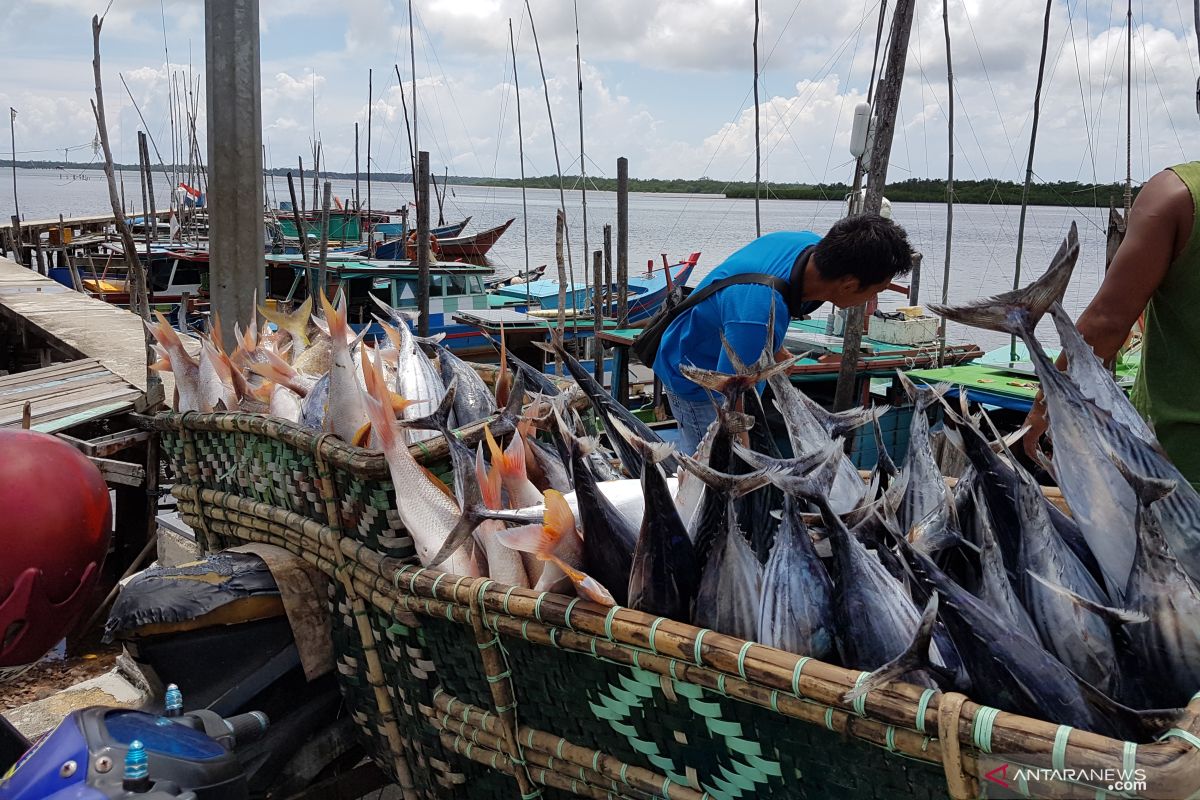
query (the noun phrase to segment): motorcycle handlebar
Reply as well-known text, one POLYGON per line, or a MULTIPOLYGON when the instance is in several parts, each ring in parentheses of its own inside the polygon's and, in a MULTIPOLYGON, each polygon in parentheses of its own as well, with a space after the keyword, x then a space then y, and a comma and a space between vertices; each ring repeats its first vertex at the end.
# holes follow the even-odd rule
POLYGON ((264 735, 269 725, 269 720, 266 714, 260 711, 252 711, 223 719, 237 747, 255 741, 264 735))

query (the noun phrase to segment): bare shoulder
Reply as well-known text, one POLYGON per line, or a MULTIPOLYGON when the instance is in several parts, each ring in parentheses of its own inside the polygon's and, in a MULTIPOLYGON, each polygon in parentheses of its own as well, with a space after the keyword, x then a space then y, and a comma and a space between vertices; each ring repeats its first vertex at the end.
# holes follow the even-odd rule
POLYGON ((1164 169, 1147 181, 1140 190, 1132 211, 1130 221, 1130 234, 1150 234, 1169 237, 1173 244, 1173 255, 1177 256, 1185 248, 1192 233, 1195 210, 1190 189, 1176 173, 1169 169, 1164 169))

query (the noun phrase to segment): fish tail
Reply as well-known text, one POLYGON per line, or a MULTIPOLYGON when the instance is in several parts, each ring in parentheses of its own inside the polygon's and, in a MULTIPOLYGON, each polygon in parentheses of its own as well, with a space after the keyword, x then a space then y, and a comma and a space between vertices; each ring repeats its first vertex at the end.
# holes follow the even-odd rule
POLYGON ((547 535, 544 539, 544 543, 550 547, 543 552, 538 555, 550 555, 556 549, 559 542, 566 536, 571 534, 575 529, 575 518, 562 493, 553 489, 547 489, 544 494, 545 508, 543 526, 547 531, 547 535))
POLYGON ((392 402, 382 371, 381 363, 370 359, 365 347, 361 355, 366 386, 366 391, 363 395, 364 403, 373 432, 378 438, 383 450, 388 450, 396 444, 399 438, 395 417, 391 410, 392 402))
POLYGON ((503 457, 498 463, 502 473, 505 477, 521 479, 527 478, 527 460, 524 440, 518 427, 513 434, 508 446, 503 450, 503 457))
POLYGON ((161 345, 156 343, 152 346, 159 359, 150 365, 150 369, 157 371, 172 371, 172 366, 169 352, 161 345))
POLYGON ((1073 221, 1068 233, 1044 274, 1025 288, 957 306, 930 304, 930 309, 947 319, 967 325, 1022 336, 1028 335, 1050 307, 1061 299, 1071 277, 1080 249, 1076 225, 1073 221))
POLYGON ((676 455, 676 450, 672 444, 665 442, 649 442, 636 435, 618 419, 612 418, 611 420, 615 433, 623 439, 650 463, 657 464, 676 455))
MULTIPOLYGON (((300 341, 302 345, 306 346, 310 343, 307 332, 313 306, 311 294, 297 309, 289 313, 269 308, 264 305, 259 307, 260 314, 268 321, 274 324, 281 330, 287 331, 292 337, 300 341)), ((321 301, 326 301, 323 293, 321 301)))
POLYGON ((615 598, 598 580, 583 572, 572 567, 556 556, 549 556, 547 560, 551 561, 563 571, 575 586, 578 594, 583 598, 599 604, 611 607, 617 605, 615 598))
POLYGON ((729 396, 739 390, 750 388, 777 375, 784 375, 791 367, 791 363, 787 361, 775 363, 763 368, 751 369, 732 375, 680 364, 680 371, 686 377, 704 388, 729 396))
POLYGON ((1148 617, 1143 613, 1136 611, 1107 606, 1082 596, 1075 592, 1042 576, 1032 570, 1026 570, 1027 574, 1044 587, 1057 594, 1066 598, 1079 607, 1096 615, 1110 624, 1118 625, 1142 623, 1148 621, 1148 617))
MULTIPOLYGON (((348 328, 345 314, 326 298, 322 292, 321 301, 323 313, 330 337, 335 342, 345 341, 348 328)), ((339 297, 345 296, 339 292, 339 297)))
POLYGON ((183 346, 178 334, 165 317, 160 311, 154 310, 158 321, 158 325, 152 325, 148 322, 145 323, 147 329, 164 349, 169 350, 175 349, 182 350, 183 346))
POLYGON ((479 443, 476 450, 476 461, 475 465, 476 479, 479 485, 483 503, 487 508, 495 510, 502 508, 502 498, 501 491, 502 485, 500 472, 496 469, 487 470, 483 457, 483 444, 479 443))
MULTIPOLYGON (((414 419, 400 420, 396 423, 402 428, 429 430, 441 432, 445 435, 450 436, 449 423, 449 417, 452 412, 457 385, 457 377, 455 377, 447 388, 437 408, 429 415, 414 419)), ((397 411, 402 411, 416 401, 407 401, 393 393, 393 403, 399 402, 403 404, 397 411)))
POLYGON ((1165 497, 1177 488, 1177 481, 1151 477, 1137 472, 1115 454, 1110 452, 1110 458, 1118 470, 1130 485, 1142 506, 1147 506, 1165 497))
POLYGON ((302 397, 306 396, 307 392, 304 386, 300 383, 296 370, 282 358, 270 350, 265 351, 267 361, 262 363, 257 362, 248 364, 247 368, 252 372, 270 381, 286 387, 302 397))
POLYGON ((678 457, 683 468, 694 475, 707 485, 720 491, 726 492, 737 498, 770 484, 770 469, 760 469, 751 473, 737 475, 724 473, 716 470, 690 456, 679 453, 678 457))
POLYGON ((929 655, 939 601, 937 591, 931 594, 911 643, 900 655, 872 672, 854 688, 843 696, 844 701, 852 702, 864 697, 870 692, 876 690, 885 684, 913 671, 932 667, 929 655))
POLYGON ((221 352, 225 352, 225 347, 223 342, 221 320, 219 311, 214 310, 211 314, 210 322, 208 330, 208 335, 216 349, 221 352))

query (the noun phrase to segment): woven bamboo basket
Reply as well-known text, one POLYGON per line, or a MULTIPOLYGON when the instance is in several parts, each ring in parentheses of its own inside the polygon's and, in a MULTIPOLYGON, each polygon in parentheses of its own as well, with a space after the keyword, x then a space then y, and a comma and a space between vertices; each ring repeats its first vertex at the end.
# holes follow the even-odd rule
MULTIPOLYGON (((850 704, 843 697, 865 674, 642 613, 420 568, 395 509, 396 498, 383 457, 280 421, 246 414, 161 414, 151 422, 176 473, 179 509, 209 550, 255 541, 284 546, 330 575, 338 674, 347 703, 369 752, 403 789, 405 797, 605 797, 689 800, 749 798, 1192 797, 1200 790, 1200 696, 1192 701, 1173 730, 1156 743, 1136 745, 979 705, 962 696, 894 682, 850 704)), ((433 473, 448 479, 448 460, 444 442, 412 451, 433 473)))

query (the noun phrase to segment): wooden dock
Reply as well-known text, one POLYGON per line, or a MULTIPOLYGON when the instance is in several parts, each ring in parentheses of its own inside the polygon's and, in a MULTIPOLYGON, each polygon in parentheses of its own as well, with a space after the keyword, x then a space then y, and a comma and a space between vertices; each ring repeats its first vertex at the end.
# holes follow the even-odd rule
MULTIPOLYGON (((72 290, 8 259, 0 258, 0 323, 21 336, 27 350, 41 351, 41 367, 48 367, 57 362, 93 359, 96 365, 111 373, 121 382, 136 389, 142 395, 135 403, 141 409, 152 405, 157 398, 146 398, 147 378, 144 328, 141 319, 132 312, 72 290)), ((165 397, 170 398, 174 389, 172 377, 168 372, 162 376, 165 397)), ((103 396, 106 392, 98 392, 98 402, 113 401, 103 396)), ((99 386, 113 383, 106 381, 95 385, 99 386)))

